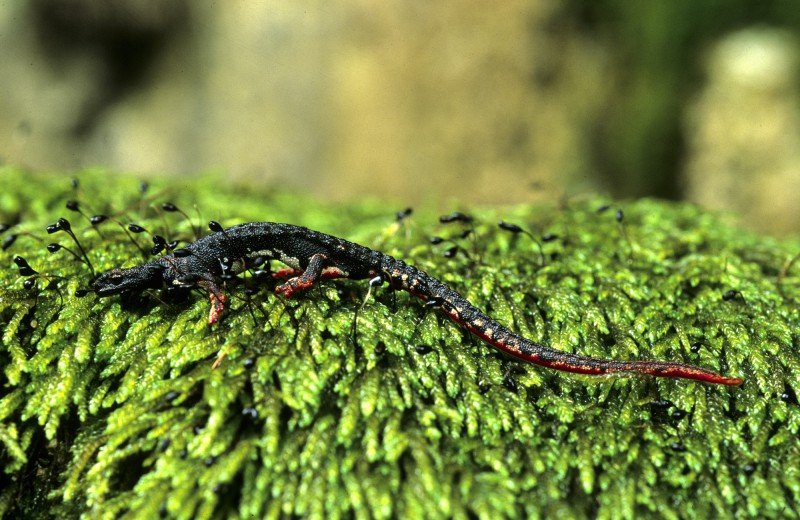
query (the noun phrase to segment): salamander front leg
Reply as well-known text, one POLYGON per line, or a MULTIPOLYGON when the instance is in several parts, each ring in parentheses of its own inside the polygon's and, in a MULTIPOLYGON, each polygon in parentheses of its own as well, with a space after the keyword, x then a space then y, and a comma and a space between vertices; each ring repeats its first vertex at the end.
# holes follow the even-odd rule
POLYGON ((319 253, 312 256, 306 269, 301 275, 290 278, 284 283, 276 287, 276 292, 281 293, 288 298, 292 296, 295 292, 304 290, 310 288, 320 278, 328 258, 319 253))
POLYGON ((226 298, 220 287, 212 275, 202 276, 199 280, 195 282, 196 285, 205 289, 208 291, 211 304, 211 308, 209 312, 208 324, 213 325, 218 322, 223 311, 226 302, 226 298))

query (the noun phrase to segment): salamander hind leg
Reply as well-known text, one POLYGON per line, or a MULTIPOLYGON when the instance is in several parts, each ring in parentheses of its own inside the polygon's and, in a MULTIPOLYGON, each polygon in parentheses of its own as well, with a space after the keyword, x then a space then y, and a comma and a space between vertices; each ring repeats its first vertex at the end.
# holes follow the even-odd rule
POLYGON ((308 266, 301 275, 290 278, 284 283, 276 287, 276 292, 281 293, 288 298, 296 292, 305 290, 313 286, 313 284, 320 278, 328 258, 321 254, 314 254, 310 259, 308 266))

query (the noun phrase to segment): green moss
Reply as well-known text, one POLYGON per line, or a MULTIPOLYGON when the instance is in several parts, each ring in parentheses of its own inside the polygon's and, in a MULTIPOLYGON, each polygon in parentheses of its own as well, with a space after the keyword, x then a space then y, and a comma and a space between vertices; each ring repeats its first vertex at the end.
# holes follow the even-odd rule
POLYGON ((376 202, 332 207, 283 192, 258 192, 199 181, 196 188, 155 186, 142 196, 133 180, 84 171, 77 193, 70 190, 68 179, 4 169, 0 220, 19 220, 17 242, 2 254, 0 305, 2 396, 0 400, 1 512, 6 516, 55 514, 65 516, 143 518, 164 514, 174 518, 261 517, 481 517, 547 516, 617 518, 656 514, 666 516, 797 517, 800 489, 798 309, 800 266, 791 262, 800 244, 747 234, 690 206, 645 200, 624 204, 624 227, 616 222, 614 211, 596 212, 600 200, 572 201, 567 206, 475 210, 475 233, 461 243, 471 254, 447 258, 425 239, 431 235, 456 236, 461 229, 438 224, 433 213, 418 210, 408 222, 395 223, 393 211, 376 202), (230 308, 219 326, 207 327, 208 297, 192 293, 186 301, 161 302, 156 292, 139 301, 73 295, 91 281, 87 268, 62 251, 50 255, 43 246, 51 240, 72 247, 66 234, 45 235, 42 228, 61 216, 68 217, 98 270, 140 262, 142 257, 119 226, 109 221, 93 231, 84 218, 63 208, 67 199, 78 199, 88 214, 104 213, 175 238, 191 239, 191 224, 176 214, 157 211, 163 201, 173 201, 197 222, 214 219, 227 225, 250 220, 286 221, 333 233, 401 257, 452 285, 480 307, 528 337, 562 349, 601 357, 679 360, 746 378, 744 386, 732 388, 642 377, 594 378, 550 371, 504 358, 407 294, 378 289, 358 314, 356 338, 351 335, 354 316, 367 291, 364 281, 325 282, 301 299, 287 301, 264 290, 248 297, 242 287, 232 288, 230 308), (510 234, 495 227, 499 218, 561 238, 543 243, 545 262, 528 236, 510 234), (12 258, 23 255, 34 269, 52 278, 27 291, 12 258), (739 295, 726 301, 722 293, 736 289, 739 295))

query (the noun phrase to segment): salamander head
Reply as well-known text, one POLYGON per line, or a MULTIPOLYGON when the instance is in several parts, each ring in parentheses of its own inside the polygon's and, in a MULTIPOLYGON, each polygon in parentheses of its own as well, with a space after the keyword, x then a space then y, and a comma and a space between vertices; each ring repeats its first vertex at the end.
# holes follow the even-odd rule
POLYGON ((102 274, 93 282, 92 286, 98 296, 107 296, 132 291, 139 291, 150 288, 161 288, 164 284, 164 279, 162 274, 164 270, 164 266, 152 263, 137 266, 125 269, 115 268, 108 271, 102 274))

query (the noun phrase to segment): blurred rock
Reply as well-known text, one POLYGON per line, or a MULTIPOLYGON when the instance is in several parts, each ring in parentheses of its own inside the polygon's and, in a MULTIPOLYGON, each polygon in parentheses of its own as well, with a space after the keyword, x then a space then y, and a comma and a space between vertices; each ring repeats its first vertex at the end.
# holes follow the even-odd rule
POLYGON ((353 0, 332 4, 318 0, 303 2, 217 2, 37 0, 31 4, 12 2, 0 6, 0 154, 4 161, 39 169, 72 169, 99 164, 123 171, 156 174, 217 170, 234 179, 302 186, 327 196, 389 195, 411 203, 421 200, 499 202, 519 202, 597 187, 590 170, 588 130, 608 89, 605 48, 582 35, 577 22, 566 16, 563 4, 554 0, 512 0, 501 4, 405 2, 378 3, 353 0))
POLYGON ((707 63, 707 83, 687 114, 687 139, 689 154, 685 175, 688 198, 710 209, 733 210, 742 216, 742 222, 751 228, 771 233, 785 233, 800 230, 800 112, 798 74, 798 43, 792 35, 776 29, 756 28, 734 33, 717 44, 710 52, 707 63))

